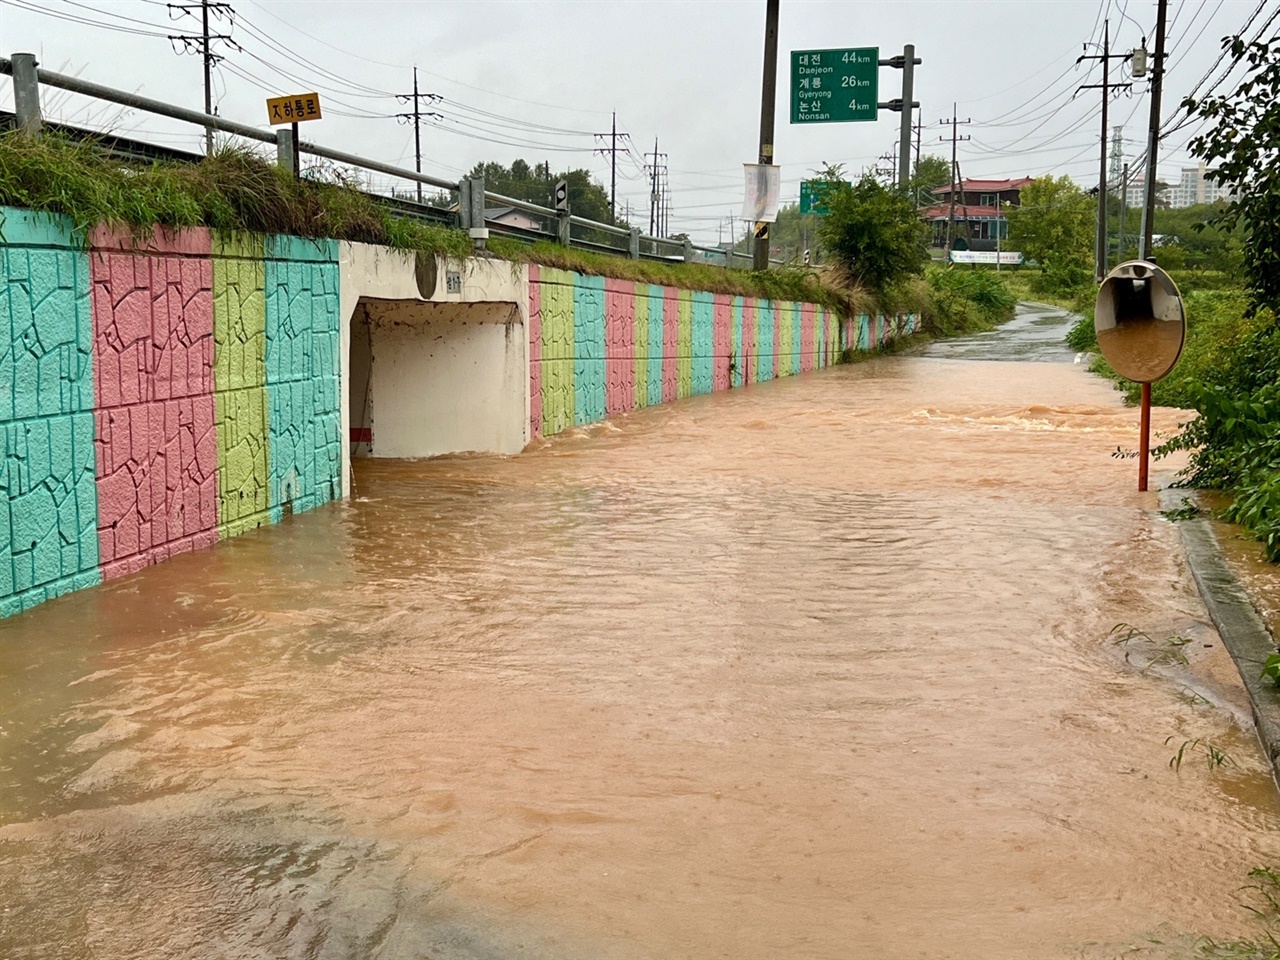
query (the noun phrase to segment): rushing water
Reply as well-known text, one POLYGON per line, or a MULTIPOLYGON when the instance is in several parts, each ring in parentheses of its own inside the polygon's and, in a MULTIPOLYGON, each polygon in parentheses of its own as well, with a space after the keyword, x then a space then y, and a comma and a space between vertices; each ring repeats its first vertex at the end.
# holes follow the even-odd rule
POLYGON ((521 456, 357 463, 354 498, 0 622, 0 956, 73 958, 320 957, 875 957, 1111 957, 1153 934, 1184 949, 1191 934, 1229 935, 1249 928, 1235 895, 1249 868, 1273 862, 1280 805, 1248 723, 1242 692, 1183 567, 1175 530, 1134 487, 1134 464, 1110 453, 1135 444, 1136 413, 1060 348, 1063 315, 1027 312, 1005 333, 652 409, 556 438, 521 456), (1200 736, 1228 750, 1236 764, 1211 771, 1194 749, 1178 772, 1168 766, 1177 745, 1200 736), (1116 646, 1106 636, 1122 620, 1150 635, 1116 646))

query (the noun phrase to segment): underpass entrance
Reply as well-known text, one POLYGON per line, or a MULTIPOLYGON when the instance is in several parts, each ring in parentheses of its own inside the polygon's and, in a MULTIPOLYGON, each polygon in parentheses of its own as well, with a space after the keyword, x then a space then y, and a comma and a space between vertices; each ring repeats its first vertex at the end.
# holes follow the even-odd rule
POLYGON ((349 355, 350 448, 352 457, 413 458, 460 452, 516 453, 524 447, 527 369, 523 321, 517 304, 510 302, 436 302, 360 297, 352 316, 349 355))

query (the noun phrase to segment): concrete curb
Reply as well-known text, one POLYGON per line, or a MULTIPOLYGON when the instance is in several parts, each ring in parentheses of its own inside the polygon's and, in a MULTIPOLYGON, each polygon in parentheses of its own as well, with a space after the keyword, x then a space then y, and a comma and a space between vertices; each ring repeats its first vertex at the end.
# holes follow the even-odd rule
MULTIPOLYGON (((1190 569, 1214 626, 1236 665, 1250 699, 1258 737, 1272 766, 1273 773, 1280 782, 1280 688, 1259 676, 1265 660, 1277 652, 1276 643, 1235 575, 1222 555, 1218 541, 1208 520, 1198 518, 1177 522, 1190 569)), ((1177 509, 1189 502, 1185 491, 1173 489, 1160 490, 1161 509, 1177 509)))

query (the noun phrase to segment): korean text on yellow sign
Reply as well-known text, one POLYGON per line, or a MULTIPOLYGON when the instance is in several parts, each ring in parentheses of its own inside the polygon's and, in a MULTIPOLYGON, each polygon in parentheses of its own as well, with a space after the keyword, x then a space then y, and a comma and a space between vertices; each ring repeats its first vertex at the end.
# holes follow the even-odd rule
POLYGON ((320 99, 317 92, 266 99, 270 125, 275 125, 321 119, 320 99))

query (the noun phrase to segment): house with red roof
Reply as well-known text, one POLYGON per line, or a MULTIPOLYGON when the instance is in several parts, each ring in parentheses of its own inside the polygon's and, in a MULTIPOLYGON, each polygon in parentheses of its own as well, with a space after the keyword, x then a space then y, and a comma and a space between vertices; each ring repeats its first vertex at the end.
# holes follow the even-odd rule
POLYGON ((1010 179, 965 179, 959 184, 944 185, 933 190, 933 203, 919 212, 931 227, 933 247, 946 247, 949 224, 953 249, 962 250, 994 251, 1009 234, 1004 208, 1019 205, 1021 189, 1032 181, 1030 176, 1010 179))

